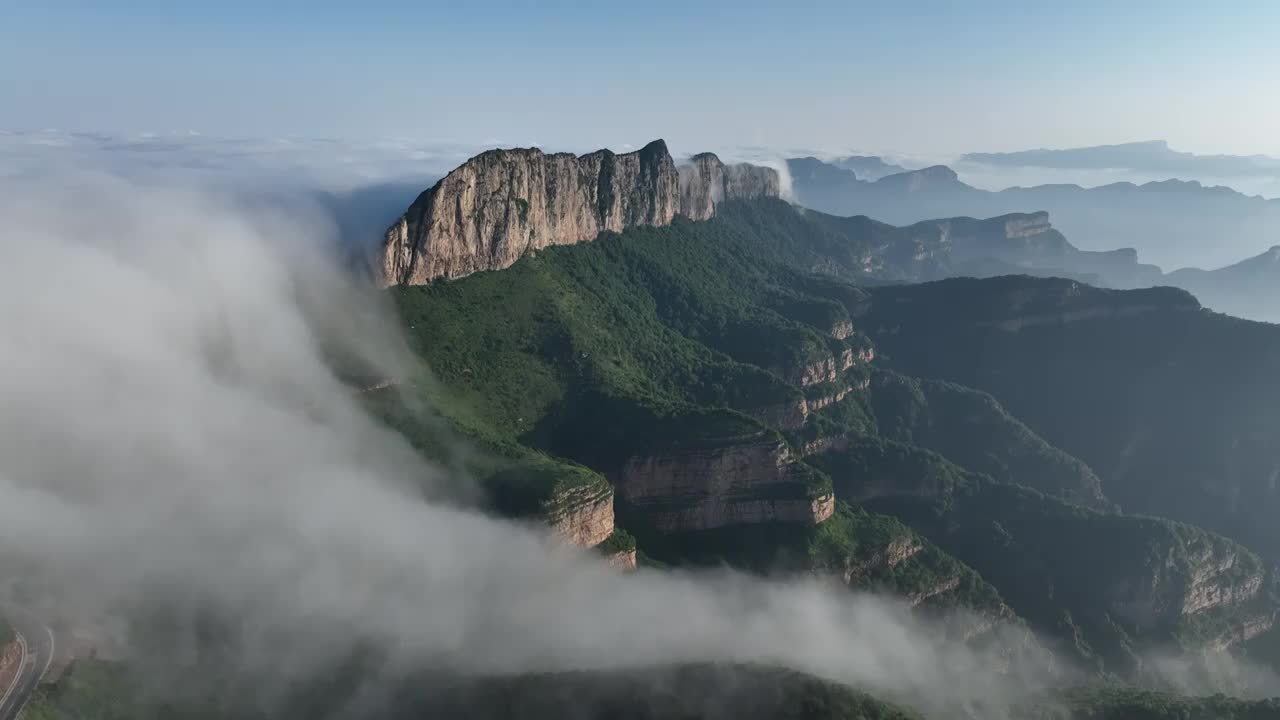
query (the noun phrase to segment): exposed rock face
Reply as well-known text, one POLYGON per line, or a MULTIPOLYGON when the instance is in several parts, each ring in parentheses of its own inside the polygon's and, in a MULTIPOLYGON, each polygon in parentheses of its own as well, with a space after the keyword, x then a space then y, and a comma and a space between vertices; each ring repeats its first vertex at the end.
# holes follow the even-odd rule
POLYGON ((726 199, 780 196, 780 181, 772 169, 747 165, 725 166, 714 154, 697 155, 687 169, 678 172, 664 142, 658 139, 636 152, 617 155, 605 149, 578 157, 565 153, 548 155, 535 148, 488 151, 469 160, 424 193, 388 231, 372 265, 382 285, 424 284, 438 278, 457 278, 477 271, 507 268, 526 253, 550 246, 586 242, 607 231, 620 232, 630 227, 668 225, 679 212, 699 221, 714 216, 716 205, 726 199))
POLYGON ((606 561, 609 566, 624 571, 631 571, 637 568, 637 551, 633 549, 626 551, 620 551, 607 556, 606 561))
MULTIPOLYGON (((1242 556, 1242 550, 1226 543, 1200 547, 1188 557, 1188 567, 1154 566, 1146 575, 1130 577, 1112 585, 1109 591, 1110 608, 1115 615, 1140 626, 1151 627, 1227 606, 1242 606, 1257 597, 1263 586, 1264 572, 1257 558, 1242 556)), ((1268 610, 1253 623, 1247 624, 1260 626, 1273 617, 1274 611, 1268 610)))
POLYGON ((592 547, 609 538, 615 530, 614 521, 613 492, 609 491, 601 491, 597 488, 583 488, 570 496, 557 498, 558 510, 546 519, 554 531, 570 543, 585 547, 592 547))
POLYGON ((679 168, 681 192, 680 214, 695 220, 707 220, 714 216, 717 205, 725 200, 781 197, 780 177, 774 169, 742 163, 727 166, 715 155, 708 152, 691 157, 689 163, 679 168))
POLYGON ((795 430, 804 426, 809 412, 808 403, 803 397, 795 400, 762 407, 749 411, 751 416, 768 426, 784 430, 795 430))
POLYGON ((1051 229, 1048 213, 1043 211, 1022 215, 1005 216, 1004 221, 1005 229, 1004 236, 1009 239, 1023 239, 1045 233, 1051 229))
POLYGON ((940 581, 933 585, 908 595, 907 600, 910 605, 916 606, 932 598, 952 591, 959 587, 960 579, 957 575, 940 581))
POLYGON ((851 565, 844 570, 843 578, 846 583, 855 583, 861 578, 872 571, 886 568, 891 569, 919 554, 923 547, 917 539, 909 534, 893 539, 883 548, 873 552, 871 556, 859 563, 851 565))
POLYGON ((841 373, 851 368, 858 362, 865 363, 871 362, 875 356, 875 352, 872 347, 868 346, 857 350, 847 348, 837 355, 828 357, 810 364, 801 366, 785 375, 788 381, 793 384, 805 387, 827 382, 835 382, 841 373))
POLYGON ((666 533, 708 529, 730 525, 773 522, 817 524, 825 520, 834 512, 834 497, 828 493, 811 497, 808 485, 809 475, 782 440, 771 435, 763 435, 755 439, 732 445, 692 450, 687 453, 633 458, 616 474, 615 485, 621 498, 646 515, 657 529, 666 533))
POLYGON ((387 235, 382 254, 382 277, 387 284, 421 284, 436 278, 454 278, 481 270, 507 268, 529 250, 590 240, 603 231, 619 231, 632 226, 669 224, 677 211, 678 176, 664 142, 654 141, 637 152, 620 155, 604 150, 578 157, 568 154, 547 155, 537 149, 491 150, 471 159, 420 196, 387 235))
MULTIPOLYGON (((811 413, 842 401, 852 393, 867 390, 870 386, 870 377, 865 377, 857 380, 847 379, 840 383, 832 379, 830 390, 817 394, 810 390, 810 397, 763 407, 750 411, 750 415, 766 425, 783 430, 796 430, 803 427, 811 413)), ((811 386, 821 381, 806 383, 811 386)))
POLYGON ((1271 610, 1227 628, 1217 639, 1207 645, 1207 649, 1219 651, 1227 649, 1234 645, 1248 641, 1270 631, 1274 628, 1276 619, 1276 612, 1271 610))
POLYGON ((849 438, 844 435, 833 435, 812 440, 803 444, 801 448, 802 454, 806 456, 822 454, 828 452, 845 450, 849 445, 849 438))

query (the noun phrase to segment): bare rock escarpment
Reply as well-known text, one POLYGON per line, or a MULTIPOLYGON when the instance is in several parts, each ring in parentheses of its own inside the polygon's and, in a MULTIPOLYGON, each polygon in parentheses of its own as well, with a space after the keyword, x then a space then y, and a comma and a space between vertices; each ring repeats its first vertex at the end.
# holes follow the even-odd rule
POLYGON ((657 530, 664 532, 703 530, 732 525, 776 522, 816 524, 825 521, 834 512, 835 500, 829 489, 814 485, 811 471, 794 457, 785 442, 772 434, 762 433, 759 437, 725 446, 691 449, 683 452, 631 458, 615 475, 615 485, 620 498, 645 515, 657 530))
POLYGON ((611 489, 587 486, 557 498, 557 509, 548 514, 546 519, 553 531, 570 543, 584 547, 594 547, 609 538, 615 531, 614 519, 613 494, 611 489))
POLYGON ((716 206, 725 200, 740 199, 775 198, 782 196, 779 174, 774 169, 742 163, 727 166, 713 153, 703 153, 691 157, 688 163, 679 167, 681 214, 694 220, 707 220, 715 215, 716 206))
POLYGON ((726 199, 780 196, 780 180, 775 170, 749 165, 725 165, 712 153, 695 156, 688 167, 678 170, 663 140, 657 140, 634 152, 619 155, 604 149, 578 157, 567 153, 546 154, 537 148, 490 150, 467 161, 421 195, 387 232, 371 263, 381 285, 419 285, 441 278, 458 278, 474 272, 507 268, 528 252, 552 246, 587 242, 604 232, 620 232, 631 227, 669 225, 678 213, 700 221, 714 216, 716 205, 726 199))
POLYGON ((638 568, 637 552, 634 548, 630 550, 625 550, 610 554, 606 558, 606 562, 610 567, 627 572, 635 570, 638 568))
MULTIPOLYGON (((1199 614, 1231 607, 1247 608, 1263 589, 1265 571, 1260 561, 1246 551, 1226 541, 1205 542, 1189 550, 1183 563, 1154 564, 1142 574, 1127 576, 1113 583, 1108 590, 1109 609, 1116 616, 1136 625, 1146 627, 1173 622, 1199 614)), ((1265 604, 1244 624, 1265 627, 1274 621, 1274 611, 1265 604)))

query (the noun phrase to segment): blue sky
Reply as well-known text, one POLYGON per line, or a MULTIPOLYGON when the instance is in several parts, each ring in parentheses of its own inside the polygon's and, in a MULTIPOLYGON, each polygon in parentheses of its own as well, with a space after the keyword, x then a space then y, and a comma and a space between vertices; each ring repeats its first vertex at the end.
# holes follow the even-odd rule
POLYGON ((1179 149, 1201 152, 1280 153, 1280 2, 891 2, 877 3, 635 2, 619 3, 373 2, 19 2, 0 0, 0 128, 134 133, 188 131, 225 136, 383 138, 465 143, 537 144, 562 148, 621 147, 661 136, 685 150, 751 145, 928 153, 1055 147, 1165 138, 1179 149))

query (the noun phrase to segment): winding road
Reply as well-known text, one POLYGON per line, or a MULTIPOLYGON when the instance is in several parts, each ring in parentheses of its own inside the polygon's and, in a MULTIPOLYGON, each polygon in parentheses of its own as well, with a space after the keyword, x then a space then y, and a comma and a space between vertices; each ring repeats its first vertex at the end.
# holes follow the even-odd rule
POLYGON ((13 627, 18 641, 23 649, 23 653, 18 672, 10 686, 0 690, 0 720, 15 720, 30 699, 40 681, 48 671, 55 654, 55 640, 52 630, 25 613, 6 610, 6 618, 13 627))

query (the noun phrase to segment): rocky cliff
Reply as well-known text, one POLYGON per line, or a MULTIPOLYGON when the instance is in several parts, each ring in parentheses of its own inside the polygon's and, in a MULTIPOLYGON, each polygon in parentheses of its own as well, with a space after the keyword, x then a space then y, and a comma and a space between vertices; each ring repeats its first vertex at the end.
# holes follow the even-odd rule
POLYGON ((763 434, 759 437, 724 446, 692 449, 685 452, 632 458, 614 476, 618 496, 631 507, 645 515, 648 522, 661 532, 677 532, 709 529, 731 525, 768 522, 819 523, 827 519, 834 510, 834 497, 813 471, 795 458, 784 441, 776 436, 763 434))
MULTIPOLYGON (((1106 596, 1112 613, 1140 627, 1176 622, 1190 616, 1232 606, 1243 606, 1256 597, 1263 588, 1266 572, 1257 557, 1224 539, 1216 542, 1205 541, 1186 549, 1185 555, 1159 563, 1150 563, 1144 573, 1133 573, 1114 582, 1108 589, 1106 596)), ((1250 622, 1272 617, 1273 612, 1268 605, 1259 617, 1249 617, 1250 622)))
POLYGON ((966 217, 927 221, 910 227, 920 230, 934 228, 938 234, 937 241, 928 245, 946 255, 950 275, 987 275, 1023 271, 1033 275, 1056 274, 1089 279, 1093 283, 1116 287, 1157 284, 1161 274, 1157 267, 1139 263, 1137 253, 1132 247, 1109 251, 1091 251, 1079 249, 1051 224, 1049 213, 1048 212, 1014 213, 981 220, 966 217))
POLYGON ((776 171, 769 168, 742 163, 726 166, 715 154, 703 153, 690 158, 689 163, 679 168, 681 196, 680 213, 694 220, 706 220, 714 216, 716 206, 726 200, 737 199, 776 198, 781 196, 780 179, 776 171))
POLYGON ((492 150, 471 158, 421 195, 388 231, 371 264, 381 285, 421 285, 439 278, 456 278, 479 271, 507 268, 528 252, 555 245, 566 245, 589 241, 603 232, 620 232, 630 227, 668 225, 678 213, 700 221, 714 216, 716 206, 726 199, 780 196, 779 176, 772 169, 747 165, 726 165, 710 153, 693 156, 688 166, 678 170, 663 140, 657 140, 635 152, 619 155, 605 149, 577 157, 567 153, 547 154, 536 148, 492 150))
POLYGON ((607 488, 586 486, 563 494, 555 499, 556 509, 547 513, 547 522, 555 532, 570 543, 584 547, 594 547, 609 538, 615 531, 614 518, 613 493, 607 488))

